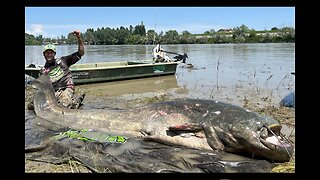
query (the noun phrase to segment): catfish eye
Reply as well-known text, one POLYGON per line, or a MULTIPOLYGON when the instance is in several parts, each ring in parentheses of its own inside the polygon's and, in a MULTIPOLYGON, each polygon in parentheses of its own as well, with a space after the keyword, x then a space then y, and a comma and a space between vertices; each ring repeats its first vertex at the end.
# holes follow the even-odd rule
POLYGON ((260 137, 264 139, 266 139, 268 136, 268 131, 266 127, 262 127, 260 131, 260 137))

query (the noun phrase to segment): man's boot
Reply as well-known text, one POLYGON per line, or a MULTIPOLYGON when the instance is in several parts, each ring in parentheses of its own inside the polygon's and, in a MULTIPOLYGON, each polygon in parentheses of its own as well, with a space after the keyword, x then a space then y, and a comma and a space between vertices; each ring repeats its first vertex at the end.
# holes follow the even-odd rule
POLYGON ((30 110, 34 110, 34 105, 33 101, 29 102, 27 105, 27 109, 30 110))
POLYGON ((75 103, 75 109, 79 109, 80 105, 81 106, 85 96, 85 93, 80 93, 82 94, 78 96, 74 99, 75 103))

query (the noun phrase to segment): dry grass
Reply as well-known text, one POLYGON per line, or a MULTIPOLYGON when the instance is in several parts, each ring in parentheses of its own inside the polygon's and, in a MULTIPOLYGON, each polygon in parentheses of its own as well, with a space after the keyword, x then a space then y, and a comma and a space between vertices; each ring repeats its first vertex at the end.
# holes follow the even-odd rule
POLYGON ((91 173, 92 171, 80 163, 80 162, 72 160, 69 160, 68 163, 60 164, 59 165, 42 162, 33 161, 27 160, 25 160, 25 172, 28 173, 91 173))

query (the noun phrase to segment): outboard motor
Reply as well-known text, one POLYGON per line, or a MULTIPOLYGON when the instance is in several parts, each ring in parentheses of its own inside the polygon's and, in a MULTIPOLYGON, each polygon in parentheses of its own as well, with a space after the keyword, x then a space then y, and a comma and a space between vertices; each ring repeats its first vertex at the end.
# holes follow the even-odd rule
POLYGON ((180 55, 180 54, 174 57, 175 60, 176 58, 176 61, 181 61, 181 59, 183 63, 186 63, 186 58, 188 58, 188 56, 185 52, 183 55, 180 55))

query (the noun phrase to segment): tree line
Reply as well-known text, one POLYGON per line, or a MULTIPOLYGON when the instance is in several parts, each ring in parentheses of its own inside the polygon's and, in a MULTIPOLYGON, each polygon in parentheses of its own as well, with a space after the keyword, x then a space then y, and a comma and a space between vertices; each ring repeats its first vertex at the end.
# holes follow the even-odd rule
MULTIPOLYGON (((170 30, 166 32, 161 31, 158 35, 153 29, 147 31, 142 21, 140 25, 125 27, 122 26, 118 28, 102 27, 95 30, 92 28, 87 29, 81 36, 86 45, 121 45, 130 44, 134 45, 145 44, 203 44, 230 43, 276 43, 295 42, 295 29, 291 27, 286 27, 280 28, 274 27, 269 30, 258 31, 249 28, 245 25, 238 26, 230 29, 221 29, 217 31, 212 29, 201 34, 192 34, 186 30, 180 34, 175 30, 170 30)), ((25 45, 41 45, 50 43, 59 44, 77 44, 77 40, 70 32, 66 37, 62 35, 56 38, 45 38, 41 35, 35 36, 31 34, 25 33, 25 45)))

